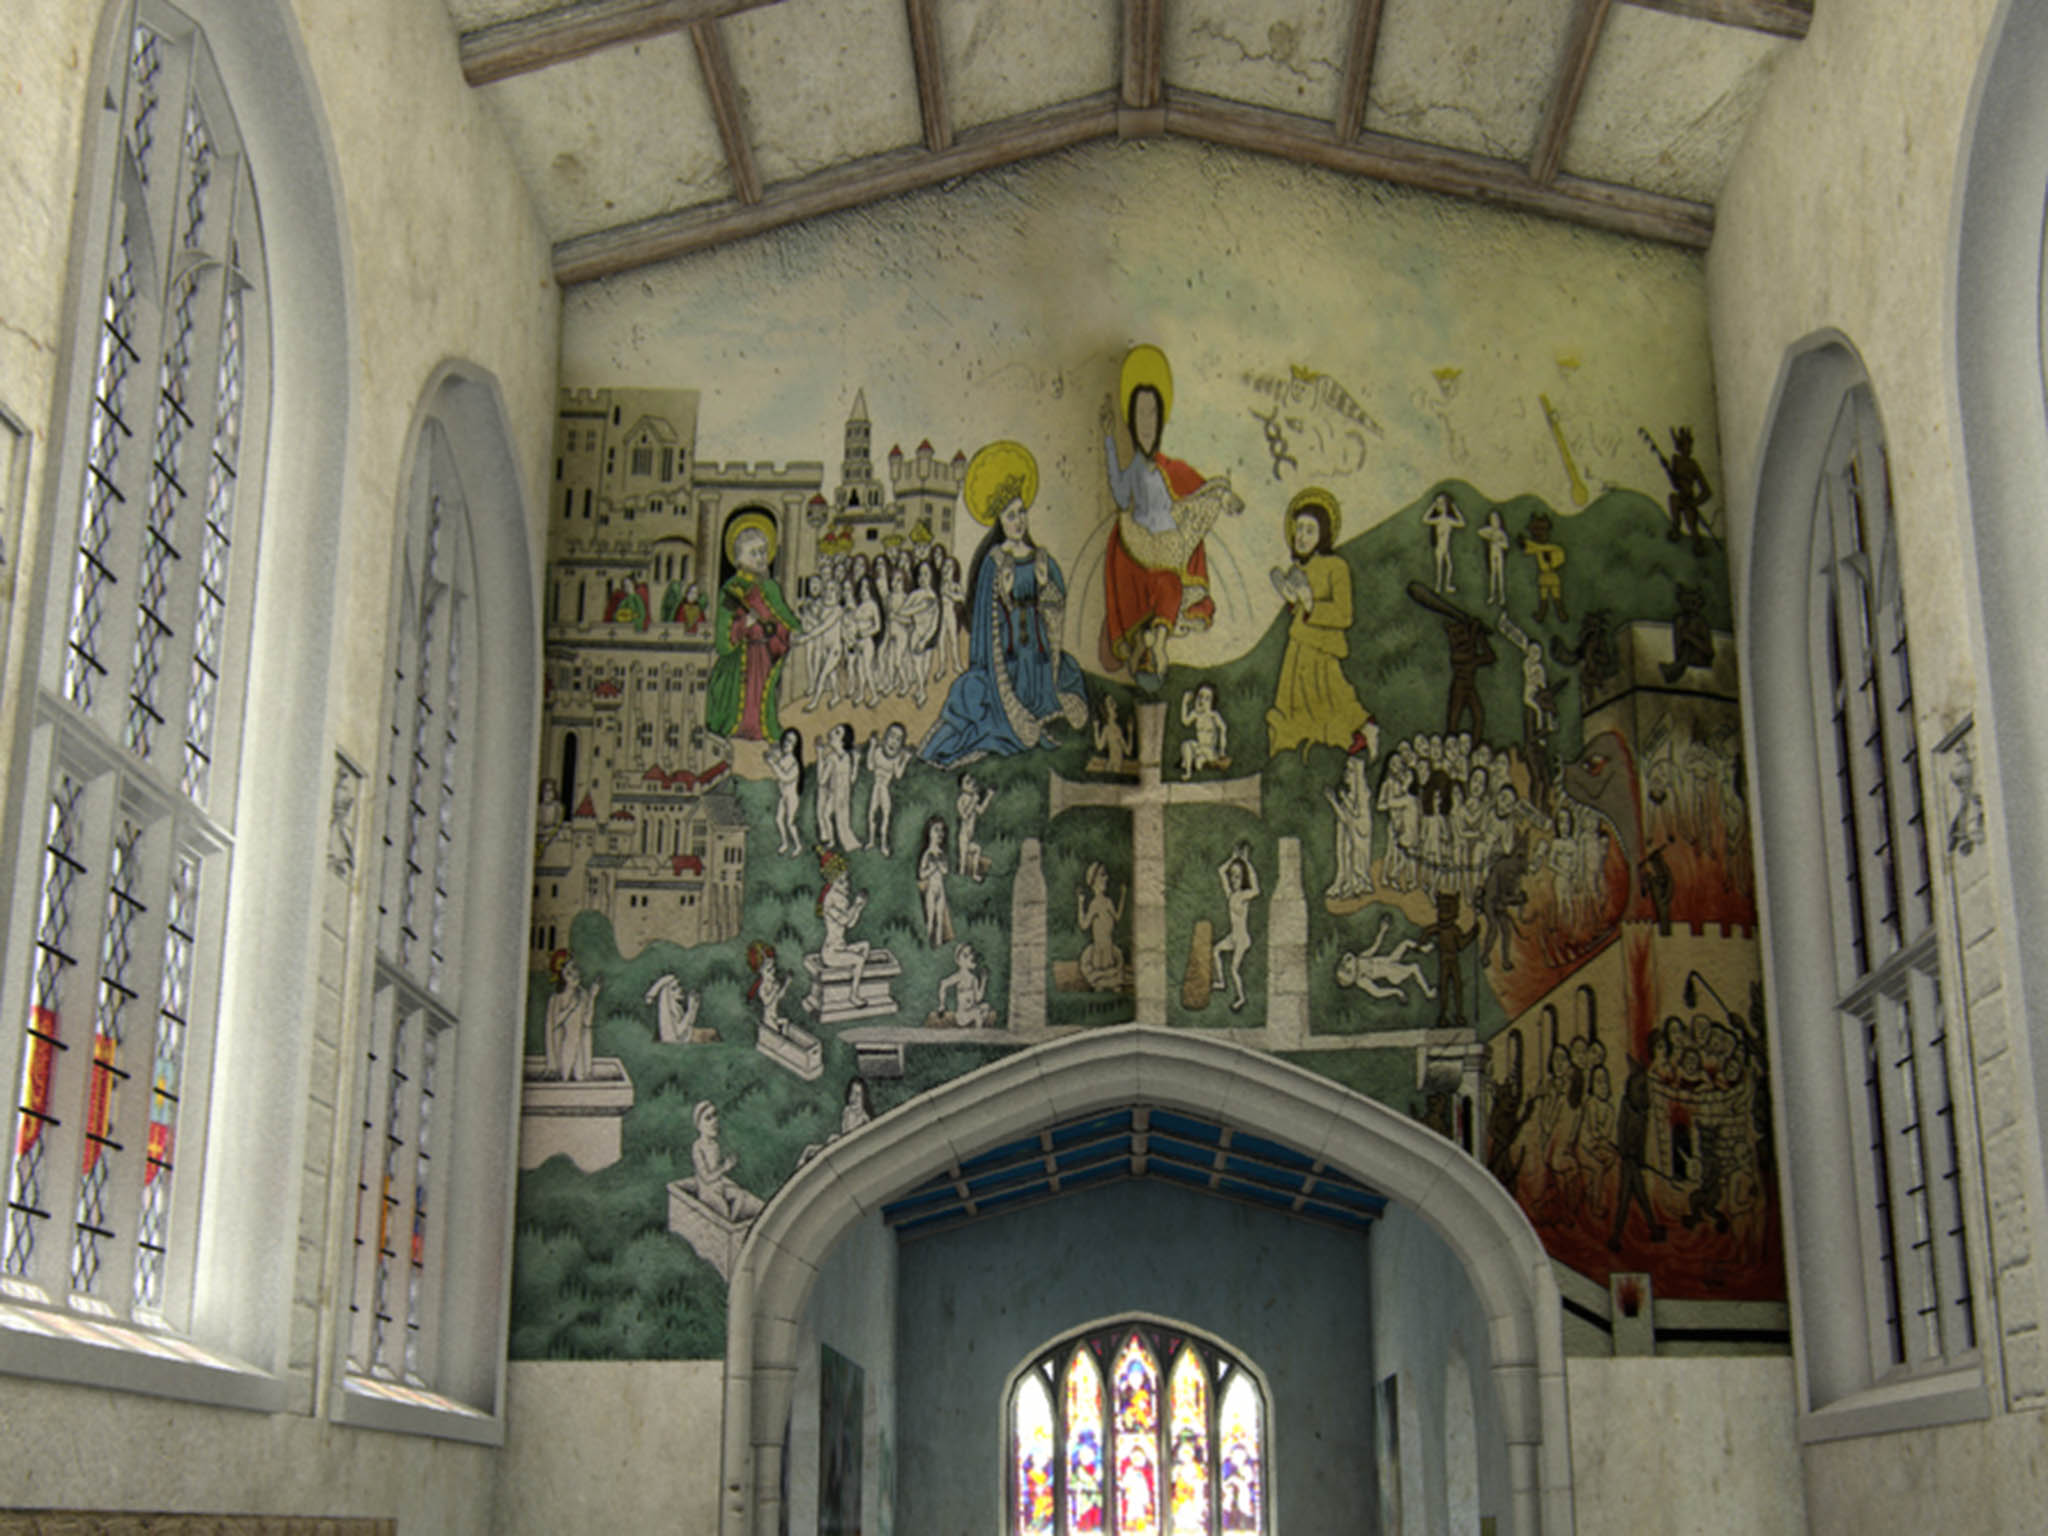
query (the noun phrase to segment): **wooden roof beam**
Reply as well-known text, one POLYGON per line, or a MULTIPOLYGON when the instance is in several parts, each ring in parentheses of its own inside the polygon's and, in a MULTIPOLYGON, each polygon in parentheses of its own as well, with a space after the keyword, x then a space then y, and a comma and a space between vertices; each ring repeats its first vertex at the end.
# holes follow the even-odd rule
POLYGON ((1578 0, 1571 22, 1553 96, 1530 158, 1528 172, 1530 179, 1540 184, 1554 180, 1613 0, 1578 0))
POLYGON ((758 204, 762 197, 762 187, 740 111, 737 92, 717 20, 709 18, 692 23, 689 30, 737 196, 741 204, 758 204))
POLYGON ((574 3, 463 33, 458 40, 460 64, 467 84, 478 86, 575 59, 606 48, 645 40, 776 2, 772 0, 580 0, 574 3))
POLYGON ((926 149, 936 153, 952 147, 953 135, 942 72, 942 57, 933 0, 904 0, 906 10, 926 149))
POLYGON ((1811 0, 1625 0, 1629 4, 1674 15, 1757 31, 1796 40, 1804 40, 1810 29, 1813 17, 1811 0))
POLYGON ((668 214, 559 242, 554 249, 554 274, 563 286, 598 279, 833 212, 859 207, 896 195, 1053 152, 1118 132, 1118 102, 1111 91, 966 130, 942 153, 916 148, 891 151, 768 187, 756 203, 725 202, 668 214))
MULTIPOLYGON (((554 247, 554 275, 563 286, 596 280, 829 213, 833 213, 1119 133, 1120 93, 1107 92, 967 130, 942 154, 916 148, 892 151, 768 188, 757 203, 722 202, 568 239, 554 247)), ((1424 189, 1618 233, 1703 250, 1713 235, 1713 210, 1706 205, 1567 175, 1537 184, 1521 164, 1372 133, 1351 144, 1338 141, 1326 122, 1181 91, 1167 91, 1163 108, 1167 133, 1258 152, 1372 179, 1424 189)))
POLYGON ((1164 0, 1123 0, 1123 15, 1121 100, 1124 107, 1138 111, 1149 111, 1159 107, 1162 99, 1164 0))
POLYGON ((1335 122, 1336 136, 1344 142, 1355 141, 1363 130, 1380 28, 1384 0, 1355 0, 1344 75, 1335 122))
POLYGON ((1340 141, 1323 121, 1174 89, 1167 92, 1167 134, 1251 150, 1372 179, 1424 189, 1615 232, 1698 249, 1706 248, 1713 233, 1713 210, 1708 205, 1567 175, 1539 184, 1522 164, 1373 133, 1350 143, 1340 141))

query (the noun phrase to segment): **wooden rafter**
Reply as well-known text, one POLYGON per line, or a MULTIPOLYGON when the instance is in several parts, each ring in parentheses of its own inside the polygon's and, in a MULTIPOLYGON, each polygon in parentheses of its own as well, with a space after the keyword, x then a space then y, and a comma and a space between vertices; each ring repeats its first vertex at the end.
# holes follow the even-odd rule
MULTIPOLYGON (((1107 92, 967 130, 943 153, 916 148, 893 151, 776 185, 753 204, 727 202, 666 215, 560 242, 554 249, 554 275, 563 286, 599 279, 832 212, 845 210, 1117 134, 1123 110, 1116 92, 1107 92)), ((1706 205, 1565 175, 1537 184, 1521 164, 1369 133, 1350 143, 1338 140, 1325 122, 1182 91, 1167 91, 1163 105, 1167 132, 1387 182, 1434 191, 1624 234, 1695 248, 1705 248, 1713 231, 1713 211, 1706 205)))
POLYGON ((1517 163, 1368 132, 1353 144, 1339 141, 1321 121, 1170 88, 1167 99, 1167 133, 1259 152, 1368 178, 1495 204, 1575 223, 1692 248, 1704 248, 1712 238, 1713 212, 1708 205, 1565 175, 1539 184, 1517 163))
POLYGON ((940 153, 951 146, 953 135, 942 70, 942 57, 933 0, 905 0, 926 149, 940 153))
POLYGON ((937 153, 920 148, 895 150, 773 186, 753 205, 726 203, 665 215, 561 242, 554 248, 554 276, 564 285, 593 280, 818 216, 866 205, 889 197, 1049 153, 1117 132, 1116 94, 1107 92, 981 126, 957 135, 950 149, 937 153))
POLYGON ((1810 0, 1625 0, 1638 7, 1799 40, 1806 36, 1812 24, 1813 14, 1810 0))
POLYGON ((1345 143, 1357 139, 1363 129, 1377 47, 1384 0, 1355 0, 1344 75, 1335 123, 1337 137, 1345 143))
POLYGON ((744 205, 758 204, 762 198, 762 187, 741 113, 736 88, 717 19, 695 21, 689 29, 738 199, 744 205))
POLYGON ((478 86, 568 61, 606 48, 645 40, 775 2, 771 0, 585 0, 465 33, 459 39, 459 56, 466 83, 478 86))
POLYGON ((1124 0, 1122 50, 1122 104, 1135 110, 1149 110, 1160 106, 1162 89, 1164 0, 1124 0))
POLYGON ((1529 161, 1528 176, 1539 184, 1554 180, 1613 0, 1577 0, 1552 98, 1529 161))

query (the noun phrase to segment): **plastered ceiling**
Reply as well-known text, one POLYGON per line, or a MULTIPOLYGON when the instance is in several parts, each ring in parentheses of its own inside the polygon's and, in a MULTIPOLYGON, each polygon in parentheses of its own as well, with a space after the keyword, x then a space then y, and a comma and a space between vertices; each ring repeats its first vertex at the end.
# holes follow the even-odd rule
POLYGON ((1179 134, 1684 244, 1705 245, 1721 183, 1771 71, 1808 27, 1807 0, 578 0, 446 0, 468 78, 503 125, 556 249, 558 277, 584 280, 1101 137, 1179 134))

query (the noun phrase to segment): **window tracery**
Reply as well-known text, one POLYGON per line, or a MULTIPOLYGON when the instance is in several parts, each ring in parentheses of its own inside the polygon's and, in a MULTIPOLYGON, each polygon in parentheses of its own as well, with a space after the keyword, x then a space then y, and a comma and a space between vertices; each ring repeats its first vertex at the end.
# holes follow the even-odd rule
POLYGON ((28 818, 43 834, 35 851, 21 1053, 0 1235, 0 1284, 12 1298, 117 1321, 183 1328, 196 1209, 176 1171, 192 1056, 209 1049, 234 827, 235 768, 252 573, 233 548, 253 542, 257 507, 240 494, 261 457, 265 426, 259 369, 268 343, 264 252, 240 134, 203 32, 175 7, 149 0, 137 5, 108 109, 119 121, 94 305, 85 427, 45 603, 53 625, 37 690, 28 818))
POLYGON ((1227 1348, 1170 1324, 1130 1319, 1091 1329, 1045 1350, 1016 1376, 1009 1398, 1009 1536, 1265 1536, 1269 1531, 1265 1393, 1250 1369, 1227 1348))

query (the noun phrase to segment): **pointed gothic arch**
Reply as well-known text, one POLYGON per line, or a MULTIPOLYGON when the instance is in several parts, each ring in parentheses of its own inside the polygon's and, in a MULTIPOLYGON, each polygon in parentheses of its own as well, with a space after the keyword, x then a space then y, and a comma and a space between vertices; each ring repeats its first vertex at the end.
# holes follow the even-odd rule
POLYGON ((1506 1429, 1512 1536, 1566 1536, 1574 1527, 1560 1299, 1549 1259, 1521 1210, 1481 1165, 1445 1140, 1390 1108, 1271 1056, 1181 1031, 1132 1025, 1087 1033, 1024 1051, 942 1086, 831 1145, 794 1174, 754 1224, 733 1268, 729 1293, 722 1465, 721 1536, 773 1536, 782 1500, 784 1427, 790 1409, 801 1322, 822 1261, 848 1229, 903 1190, 959 1159, 1077 1115, 1138 1104, 1202 1114, 1312 1152, 1332 1169, 1368 1183, 1427 1222, 1459 1258, 1489 1320, 1490 1373, 1506 1429))

